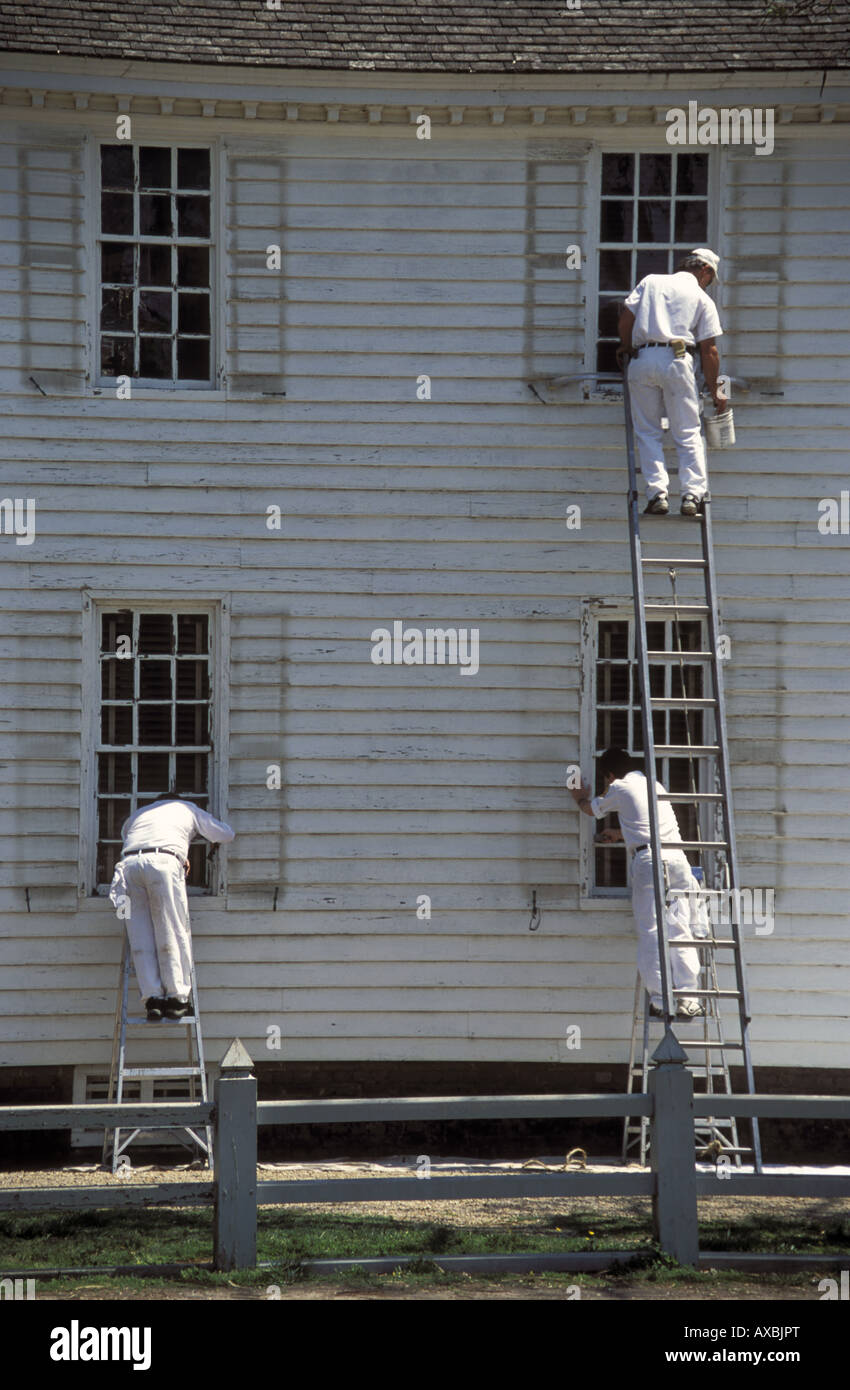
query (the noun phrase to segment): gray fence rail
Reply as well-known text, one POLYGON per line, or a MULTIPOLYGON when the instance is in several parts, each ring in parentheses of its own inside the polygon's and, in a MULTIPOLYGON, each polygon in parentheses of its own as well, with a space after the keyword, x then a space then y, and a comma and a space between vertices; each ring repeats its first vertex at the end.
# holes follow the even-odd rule
POLYGON ((635 1196, 652 1198, 654 1235, 663 1250, 686 1266, 699 1261, 697 1198, 710 1195, 737 1196, 778 1195, 826 1197, 850 1197, 850 1174, 705 1172, 695 1169, 694 1116, 719 1116, 850 1119, 850 1097, 695 1095, 685 1056, 671 1032, 657 1050, 647 1094, 436 1097, 402 1099, 259 1101, 250 1055, 236 1039, 222 1062, 213 1103, 173 1103, 0 1107, 0 1131, 62 1130, 83 1124, 87 1127, 213 1126, 215 1167, 210 1183, 172 1183, 61 1188, 0 1189, 0 1211, 164 1205, 213 1206, 214 1216, 214 1267, 222 1271, 257 1267, 257 1207, 263 1205, 531 1197, 635 1196), (257 1181, 257 1126, 454 1119, 622 1117, 626 1115, 649 1117, 651 1171, 570 1171, 485 1175, 257 1181))

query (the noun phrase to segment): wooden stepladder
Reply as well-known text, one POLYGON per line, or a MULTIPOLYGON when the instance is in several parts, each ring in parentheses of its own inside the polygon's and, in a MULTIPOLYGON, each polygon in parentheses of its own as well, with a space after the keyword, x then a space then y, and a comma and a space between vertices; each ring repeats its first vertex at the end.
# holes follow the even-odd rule
MULTIPOLYGON (((751 1018, 742 947, 740 882, 734 822, 709 495, 697 517, 647 517, 649 536, 642 538, 640 504, 627 374, 623 380, 629 479, 628 507, 635 622, 635 649, 648 794, 656 921, 664 924, 668 902, 663 850, 683 850, 702 873, 702 883, 693 882, 693 901, 705 909, 699 914, 704 934, 691 941, 668 941, 665 929, 658 932, 664 1019, 655 1024, 649 1017, 648 1001, 638 979, 635 998, 627 1091, 648 1091, 651 1027, 684 1027, 683 1045, 698 1058, 686 1064, 705 1094, 731 1094, 730 1054, 742 1065, 748 1094, 755 1092, 749 1033, 751 1018), (672 987, 671 951, 697 948, 701 963, 700 988, 692 992, 672 987), (678 843, 660 839, 658 801, 680 803, 694 834, 678 843), (696 995, 704 1003, 705 1016, 690 1023, 676 1019, 677 995, 696 995), (687 771, 686 784, 673 790, 661 772, 659 762, 672 759, 687 771), (670 591, 647 600, 647 588, 666 575, 670 591), (672 636, 653 648, 648 638, 663 631, 672 636), (662 798, 656 791, 656 777, 668 788, 662 798), (677 741, 669 732, 675 720, 677 741), (680 596, 679 584, 691 591, 680 596), (694 632, 705 634, 696 644, 694 632)), ((740 1166, 742 1154, 751 1153, 756 1173, 762 1171, 758 1121, 751 1120, 752 1145, 740 1145, 735 1120, 708 1117, 695 1123, 696 1151, 714 1159, 724 1152, 740 1166)), ((648 1146, 648 1120, 641 1118, 624 1125, 623 1158, 636 1149, 644 1164, 648 1146)))
MULTIPOLYGON (((188 1080, 189 1100, 208 1101, 208 1095, 201 1024, 193 963, 191 974, 192 1013, 178 1020, 148 1021, 146 1014, 134 1015, 129 1013, 130 978, 135 976, 129 942, 125 934, 120 968, 109 1082, 108 1101, 122 1104, 125 1080, 148 1078, 184 1078, 188 1080), (148 1029, 185 1030, 187 1048, 187 1064, 171 1066, 127 1066, 128 1027, 142 1025, 148 1029)), ((129 1160, 121 1161, 128 1148, 140 1135, 165 1130, 171 1131, 176 1139, 194 1151, 213 1170, 212 1129, 205 1125, 203 1136, 190 1127, 164 1125, 124 1130, 120 1126, 104 1131, 102 1165, 116 1174, 129 1160)))

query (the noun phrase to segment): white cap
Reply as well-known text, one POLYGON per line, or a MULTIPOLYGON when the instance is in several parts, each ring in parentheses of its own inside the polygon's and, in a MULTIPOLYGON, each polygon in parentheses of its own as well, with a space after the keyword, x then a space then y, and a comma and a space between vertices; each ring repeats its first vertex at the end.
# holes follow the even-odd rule
POLYGON ((713 270, 716 281, 719 281, 719 258, 718 254, 707 248, 696 248, 690 254, 702 260, 707 266, 713 270))

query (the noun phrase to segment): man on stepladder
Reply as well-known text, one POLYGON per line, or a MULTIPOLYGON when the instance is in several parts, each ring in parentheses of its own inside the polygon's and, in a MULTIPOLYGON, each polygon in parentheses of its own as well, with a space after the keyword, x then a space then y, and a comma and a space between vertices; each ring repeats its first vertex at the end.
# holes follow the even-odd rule
MULTIPOLYGON (((663 1017, 663 1007, 650 832, 648 790, 644 772, 636 770, 634 762, 623 749, 609 747, 601 756, 596 767, 603 779, 604 795, 592 798, 590 785, 584 782, 570 791, 581 812, 596 819, 616 811, 621 830, 605 830, 599 840, 604 843, 623 840, 630 857, 633 914, 638 938, 637 966, 645 988, 650 997, 650 1015, 657 1018, 663 1017)), ((691 867, 683 851, 665 849, 662 853, 671 900, 666 909, 667 942, 693 939, 692 925, 696 923, 694 885, 691 867)), ((670 954, 673 988, 689 991, 699 989, 700 965, 698 950, 676 947, 670 954)), ((670 802, 658 801, 659 836, 662 841, 679 842, 682 838, 670 802)), ((679 996, 675 1017, 682 1022, 704 1016, 704 1009, 698 997, 679 996)), ((663 794, 666 788, 656 781, 656 791, 663 794)))
POLYGON ((705 289, 718 279, 719 256, 707 248, 698 248, 685 257, 673 275, 651 274, 642 279, 626 300, 618 324, 620 341, 616 359, 621 368, 628 362, 628 382, 638 458, 646 487, 647 513, 668 514, 668 474, 664 466, 662 419, 666 415, 677 451, 681 492, 681 515, 697 516, 707 489, 706 459, 701 430, 694 357, 699 350, 704 378, 718 412, 728 409, 728 399, 718 387, 719 357, 715 339, 723 334, 716 307, 705 289))
POLYGON ((192 1014, 193 1005, 190 998, 192 955, 190 926, 185 878, 189 867, 188 853, 191 841, 199 836, 217 844, 234 840, 234 830, 173 790, 160 799, 136 811, 122 826, 123 853, 116 865, 109 896, 117 911, 129 899, 129 914, 126 925, 137 981, 149 1021, 176 1020, 192 1014))

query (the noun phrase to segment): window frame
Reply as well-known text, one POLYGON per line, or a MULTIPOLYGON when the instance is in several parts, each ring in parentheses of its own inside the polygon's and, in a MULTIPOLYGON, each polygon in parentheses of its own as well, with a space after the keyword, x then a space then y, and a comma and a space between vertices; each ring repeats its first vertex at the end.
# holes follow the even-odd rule
POLYGON ((225 263, 225 219, 223 205, 223 149, 221 139, 172 136, 164 139, 162 131, 152 131, 134 116, 133 138, 125 142, 117 141, 113 127, 90 132, 87 168, 88 199, 86 248, 89 267, 87 301, 88 386, 90 395, 115 399, 117 378, 102 376, 100 365, 101 260, 100 245, 101 146, 105 144, 151 145, 169 149, 192 148, 208 150, 210 155, 210 374, 208 382, 154 378, 130 378, 133 393, 146 400, 161 398, 181 400, 225 399, 225 292, 223 270, 225 263))
MULTIPOLYGON (((652 138, 623 139, 619 129, 611 132, 605 140, 595 144, 588 157, 587 172, 588 210, 587 226, 588 248, 594 252, 587 257, 584 371, 589 377, 582 383, 584 400, 622 401, 622 385, 615 381, 595 381, 599 285, 603 154, 708 153, 708 232, 706 245, 717 249, 722 264, 725 257, 725 240, 721 231, 720 192, 725 186, 728 157, 723 147, 671 147, 660 131, 652 138)), ((716 287, 712 286, 708 294, 716 296, 716 287)), ((722 305, 716 297, 717 308, 722 312, 722 305)), ((630 248, 633 243, 622 243, 630 248)))
MULTIPOLYGON (((595 771, 597 708, 597 662, 599 658, 599 627, 602 622, 628 622, 632 633, 635 620, 634 604, 628 598, 609 600, 584 600, 582 604, 580 655, 581 682, 580 735, 580 763, 584 777, 592 778, 595 771)), ((580 813, 579 818, 579 897, 580 905, 597 907, 605 903, 629 902, 631 895, 629 884, 618 887, 597 885, 595 878, 595 852, 594 837, 601 822, 580 813)), ((706 766, 702 760, 698 764, 698 791, 716 790, 714 785, 707 785, 706 766)), ((699 838, 712 838, 707 821, 707 803, 703 803, 698 815, 702 830, 699 838)), ((706 707, 703 714, 710 717, 711 711, 706 707)), ((703 617, 700 621, 704 631, 706 621, 703 617)))
MULTIPOLYGON (((80 898, 105 898, 109 888, 97 884, 98 807, 97 802, 97 755, 101 701, 100 682, 100 634, 102 613, 120 608, 165 613, 193 612, 209 614, 210 644, 210 738, 208 804, 218 819, 228 820, 229 697, 230 595, 201 600, 188 593, 173 601, 136 593, 82 592, 83 667, 81 684, 83 708, 89 716, 83 720, 79 876, 80 898)), ((221 845, 209 868, 208 887, 188 887, 188 893, 195 899, 220 898, 227 893, 227 845, 221 845)))

